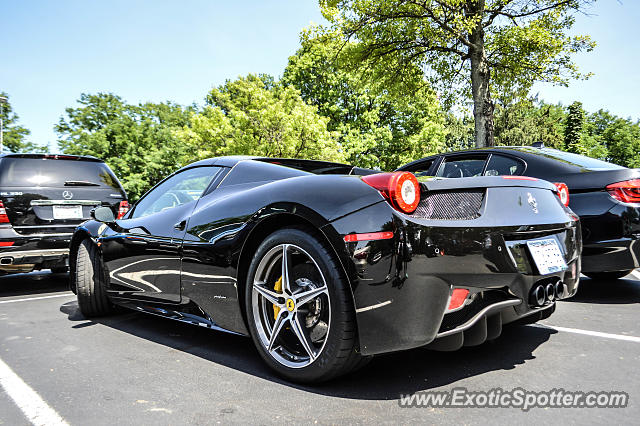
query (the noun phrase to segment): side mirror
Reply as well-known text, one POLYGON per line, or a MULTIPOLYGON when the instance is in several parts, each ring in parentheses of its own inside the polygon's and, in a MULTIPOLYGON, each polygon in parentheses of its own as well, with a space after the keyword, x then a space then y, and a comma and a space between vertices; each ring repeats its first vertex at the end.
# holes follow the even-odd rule
POLYGON ((107 223, 115 223, 115 217, 113 212, 111 208, 102 206, 104 207, 97 207, 91 211, 91 218, 97 221, 107 223))

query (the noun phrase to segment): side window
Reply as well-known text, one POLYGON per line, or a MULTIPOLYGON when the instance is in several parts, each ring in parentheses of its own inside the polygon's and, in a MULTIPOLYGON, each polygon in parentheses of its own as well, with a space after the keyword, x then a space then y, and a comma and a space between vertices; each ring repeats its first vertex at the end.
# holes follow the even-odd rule
POLYGON ((492 154, 487 165, 484 175, 487 176, 514 175, 521 175, 525 169, 525 164, 521 161, 516 159, 495 154, 492 154))
POLYGON ((212 180, 220 170, 218 167, 195 167, 197 168, 188 169, 167 179, 155 188, 136 204, 134 212, 130 218, 138 218, 146 216, 179 206, 195 200, 199 199, 212 180))
POLYGON ((482 174, 486 160, 486 155, 475 155, 473 156, 468 156, 462 157, 458 156, 454 157, 444 158, 437 171, 436 176, 440 177, 455 178, 479 176, 482 174))
POLYGON ((436 159, 431 159, 420 163, 420 164, 413 167, 412 167, 411 171, 418 177, 425 176, 431 176, 430 172, 429 171, 435 160, 436 159))

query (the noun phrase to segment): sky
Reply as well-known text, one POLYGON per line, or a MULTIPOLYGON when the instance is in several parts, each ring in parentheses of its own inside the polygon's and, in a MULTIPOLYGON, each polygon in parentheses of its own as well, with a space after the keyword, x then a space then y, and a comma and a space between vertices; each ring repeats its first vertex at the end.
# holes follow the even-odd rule
MULTIPOLYGON (((181 104, 202 103, 207 91, 229 79, 250 73, 265 73, 280 77, 288 59, 298 48, 300 31, 312 23, 324 23, 317 0, 224 1, 220 0, 186 0, 180 1, 150 0, 70 1, 0 0, 0 91, 8 92, 13 109, 20 117, 19 123, 31 130, 30 140, 56 151, 57 136, 53 129, 67 107, 74 107, 81 93, 113 92, 130 103, 171 101, 181 104)), ((640 0, 599 0, 587 15, 579 15, 574 26, 575 34, 589 34, 599 44, 593 52, 577 55, 575 59, 581 69, 596 74, 590 80, 574 82, 567 88, 536 84, 532 90, 548 103, 581 101, 588 112, 603 108, 626 118, 640 119, 640 49, 636 43, 640 38, 640 0)))

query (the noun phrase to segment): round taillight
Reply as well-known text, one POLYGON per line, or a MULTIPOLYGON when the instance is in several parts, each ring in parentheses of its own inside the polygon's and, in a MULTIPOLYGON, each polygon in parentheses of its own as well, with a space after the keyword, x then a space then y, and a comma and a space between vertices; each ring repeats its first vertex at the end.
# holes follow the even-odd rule
POLYGON ((420 201, 420 185, 415 175, 409 172, 395 172, 393 173, 384 173, 369 175, 362 178, 364 182, 377 189, 388 199, 392 206, 404 213, 413 213, 416 209, 420 201))
POLYGON ((411 172, 403 172, 395 175, 390 187, 390 196, 400 210, 406 213, 411 213, 415 211, 420 201, 420 187, 416 177, 411 172))

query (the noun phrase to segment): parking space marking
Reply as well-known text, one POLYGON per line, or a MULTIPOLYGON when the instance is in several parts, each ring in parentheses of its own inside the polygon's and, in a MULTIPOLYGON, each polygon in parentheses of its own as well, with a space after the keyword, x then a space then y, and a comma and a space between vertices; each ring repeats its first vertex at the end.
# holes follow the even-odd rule
POLYGON ((0 384, 6 393, 14 402, 32 424, 37 425, 64 425, 69 426, 67 422, 52 408, 29 386, 0 358, 0 384))
POLYGON ((604 338, 640 343, 640 337, 615 334, 594 331, 571 328, 548 325, 549 324, 533 324, 535 326, 552 329, 558 331, 566 332, 604 338))
POLYGON ((19 302, 29 301, 45 299, 63 297, 70 297, 74 295, 69 293, 65 293, 63 294, 59 294, 46 296, 42 296, 27 298, 16 299, 10 300, 6 300, 0 301, 0 304, 3 304, 19 302))
POLYGON ((631 275, 635 277, 635 278, 640 280, 640 272, 638 270, 634 270, 629 274, 631 275))

